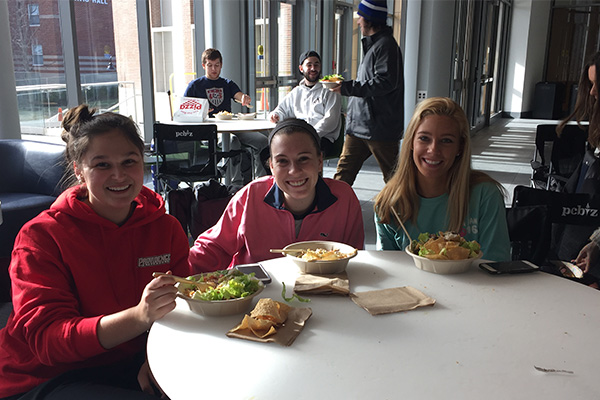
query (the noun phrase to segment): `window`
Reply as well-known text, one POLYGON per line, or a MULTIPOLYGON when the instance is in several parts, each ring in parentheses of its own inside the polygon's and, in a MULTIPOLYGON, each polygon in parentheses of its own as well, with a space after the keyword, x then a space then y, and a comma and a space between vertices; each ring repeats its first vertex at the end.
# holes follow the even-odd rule
POLYGON ((39 4, 31 3, 33 4, 28 4, 28 8, 29 26, 40 26, 39 4))
POLYGON ((38 44, 34 44, 33 46, 32 44, 32 56, 33 54, 32 62, 34 66, 42 66, 44 65, 43 56, 43 49, 42 45, 38 44))

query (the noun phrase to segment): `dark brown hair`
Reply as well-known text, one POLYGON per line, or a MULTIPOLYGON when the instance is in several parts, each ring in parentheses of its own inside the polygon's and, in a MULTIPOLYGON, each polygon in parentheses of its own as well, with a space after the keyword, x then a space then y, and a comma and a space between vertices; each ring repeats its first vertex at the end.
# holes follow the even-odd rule
POLYGON ((222 62, 222 56, 219 50, 218 50, 214 48, 207 48, 202 54, 202 62, 203 66, 205 64, 207 60, 209 60, 213 61, 218 59, 222 64, 223 60, 222 62))
POLYGON ((588 142, 594 147, 600 147, 600 113, 598 109, 600 106, 594 97, 590 93, 593 83, 589 80, 588 73, 590 67, 595 66, 597 75, 595 84, 598 88, 598 75, 600 72, 600 52, 596 52, 585 66, 580 77, 576 102, 573 112, 560 123, 557 129, 559 136, 568 122, 575 119, 581 128, 585 129, 581 124, 582 121, 589 121, 588 142))
POLYGON ((270 133, 268 139, 269 148, 270 150, 273 137, 277 135, 283 134, 290 135, 299 132, 305 133, 310 136, 318 155, 322 152, 320 144, 320 139, 314 127, 303 120, 295 118, 287 118, 277 123, 270 133))
POLYGON ((114 130, 119 130, 139 151, 142 156, 144 152, 144 143, 140 136, 137 126, 132 119, 122 115, 110 112, 94 115, 97 110, 84 104, 71 109, 66 112, 62 123, 63 131, 61 135, 62 140, 66 143, 66 148, 65 153, 70 175, 66 180, 73 185, 75 181, 73 169, 73 163, 80 164, 83 156, 86 152, 92 139, 97 136, 110 132, 114 130))

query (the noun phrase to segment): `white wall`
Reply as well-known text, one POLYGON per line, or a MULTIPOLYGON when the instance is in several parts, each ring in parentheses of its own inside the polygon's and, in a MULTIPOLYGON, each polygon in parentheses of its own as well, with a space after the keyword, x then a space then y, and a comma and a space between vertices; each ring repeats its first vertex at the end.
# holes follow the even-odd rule
POLYGON ((542 80, 548 33, 548 27, 552 2, 543 0, 514 0, 512 7, 512 15, 509 45, 505 93, 504 111, 517 118, 530 115, 533 109, 535 85, 542 80))

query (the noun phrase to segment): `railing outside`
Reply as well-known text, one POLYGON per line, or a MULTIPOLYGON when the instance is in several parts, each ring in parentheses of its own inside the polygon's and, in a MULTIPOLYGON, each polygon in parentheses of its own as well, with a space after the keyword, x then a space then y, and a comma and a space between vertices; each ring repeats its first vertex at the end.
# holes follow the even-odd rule
MULTIPOLYGON (((17 86, 17 97, 22 134, 49 135, 59 135, 62 116, 67 109, 66 86, 62 84, 48 84, 44 85, 17 86)), ((88 83, 82 85, 83 102, 96 108, 101 112, 117 112, 132 117, 138 124, 137 97, 135 89, 135 83, 131 81, 88 83)))

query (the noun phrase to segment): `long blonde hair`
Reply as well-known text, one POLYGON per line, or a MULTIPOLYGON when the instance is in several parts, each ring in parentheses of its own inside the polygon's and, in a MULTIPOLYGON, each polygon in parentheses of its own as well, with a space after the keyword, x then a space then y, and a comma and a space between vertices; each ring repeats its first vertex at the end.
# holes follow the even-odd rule
POLYGON ((449 98, 436 97, 427 99, 418 104, 407 128, 395 171, 393 175, 375 199, 375 211, 381 223, 390 223, 395 220, 392 213, 392 206, 397 211, 402 221, 410 221, 416 224, 420 204, 420 200, 416 185, 418 171, 413 159, 413 141, 418 128, 426 117, 431 115, 448 116, 455 121, 459 130, 460 140, 460 152, 450 170, 446 190, 449 195, 447 213, 449 217, 446 222, 448 230, 459 231, 468 212, 471 188, 480 182, 494 182, 502 192, 504 190, 500 184, 485 173, 471 169, 470 129, 466 115, 460 106, 449 98))

